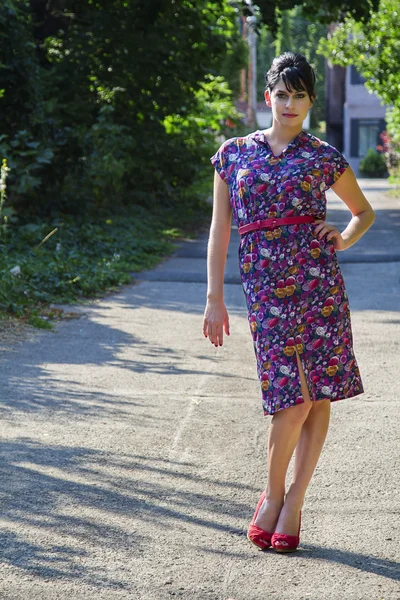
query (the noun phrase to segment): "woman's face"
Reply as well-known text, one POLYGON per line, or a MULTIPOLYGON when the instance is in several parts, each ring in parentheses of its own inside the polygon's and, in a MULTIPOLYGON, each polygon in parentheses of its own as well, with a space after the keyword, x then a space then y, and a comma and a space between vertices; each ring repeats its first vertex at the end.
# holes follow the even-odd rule
POLYGON ((273 118, 283 126, 298 126, 303 123, 309 110, 313 103, 305 90, 289 92, 286 87, 281 77, 271 92, 269 90, 265 91, 265 98, 266 104, 272 108, 273 118))

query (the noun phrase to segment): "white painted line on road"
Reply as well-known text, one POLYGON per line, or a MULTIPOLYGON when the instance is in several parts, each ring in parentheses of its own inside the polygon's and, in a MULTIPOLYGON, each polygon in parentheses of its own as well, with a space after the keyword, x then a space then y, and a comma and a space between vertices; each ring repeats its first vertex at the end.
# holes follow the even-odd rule
POLYGON ((186 413, 179 426, 174 437, 168 456, 170 462, 167 465, 167 467, 175 468, 171 461, 178 461, 183 459, 184 455, 184 449, 179 450, 178 448, 183 432, 190 421, 192 417, 195 407, 200 404, 198 397, 203 394, 200 393, 206 386, 207 379, 209 378, 209 374, 200 377, 198 385, 195 391, 189 399, 187 407, 186 413))

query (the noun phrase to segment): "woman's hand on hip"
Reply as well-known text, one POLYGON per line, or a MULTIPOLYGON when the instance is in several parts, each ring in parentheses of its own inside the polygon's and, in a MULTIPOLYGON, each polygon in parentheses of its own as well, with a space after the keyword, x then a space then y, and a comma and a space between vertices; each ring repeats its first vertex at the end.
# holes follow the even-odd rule
POLYGON ((208 300, 205 310, 203 324, 203 332, 204 336, 209 338, 210 342, 217 347, 223 345, 223 336, 224 330, 227 335, 230 335, 229 326, 229 316, 223 300, 208 300))
POLYGON ((334 226, 322 220, 317 220, 316 222, 317 224, 314 229, 314 233, 319 240, 324 236, 326 237, 326 241, 332 240, 333 245, 336 250, 346 250, 346 243, 338 229, 334 226))

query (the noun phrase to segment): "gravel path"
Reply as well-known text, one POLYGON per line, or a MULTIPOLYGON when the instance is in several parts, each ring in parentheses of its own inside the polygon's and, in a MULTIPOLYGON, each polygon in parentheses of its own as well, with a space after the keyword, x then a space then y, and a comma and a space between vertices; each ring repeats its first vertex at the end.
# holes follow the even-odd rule
MULTIPOLYGON (((187 600, 399 600, 399 414, 400 292, 400 200, 384 196, 385 182, 372 180, 361 182, 378 215, 372 230, 352 249, 339 255, 350 299, 356 352, 366 391, 361 397, 333 404, 329 436, 307 496, 304 509, 300 551, 289 556, 259 551, 246 540, 246 530, 266 477, 266 447, 269 418, 263 416, 253 348, 247 322, 244 297, 237 276, 236 256, 237 232, 233 229, 226 276, 226 301, 231 319, 231 335, 222 348, 214 348, 201 334, 205 294, 205 258, 207 234, 179 246, 175 256, 120 293, 77 309, 80 319, 59 323, 55 332, 39 332, 1 356, 1 425, 0 598, 4 600, 168 600, 177 597, 187 600)), ((340 223, 349 216, 331 192, 329 219, 340 223)))

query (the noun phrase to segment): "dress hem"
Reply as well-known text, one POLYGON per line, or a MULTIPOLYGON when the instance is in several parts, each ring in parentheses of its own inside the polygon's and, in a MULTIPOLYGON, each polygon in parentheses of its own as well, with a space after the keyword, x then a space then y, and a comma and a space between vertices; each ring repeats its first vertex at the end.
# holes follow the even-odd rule
MULTIPOLYGON (((313 400, 310 401, 312 402, 316 402, 320 400, 330 400, 331 403, 347 399, 350 399, 358 396, 364 393, 364 389, 360 389, 359 391, 356 391, 350 395, 344 396, 342 396, 338 398, 328 398, 324 397, 316 398, 313 400)), ((276 413, 291 407, 284 407, 284 406, 280 408, 272 413, 271 413, 264 411, 264 416, 272 416, 276 413)), ((303 402, 299 403, 300 404, 304 403, 304 399, 303 402)), ((292 406, 295 406, 299 404, 296 404, 292 406)))

